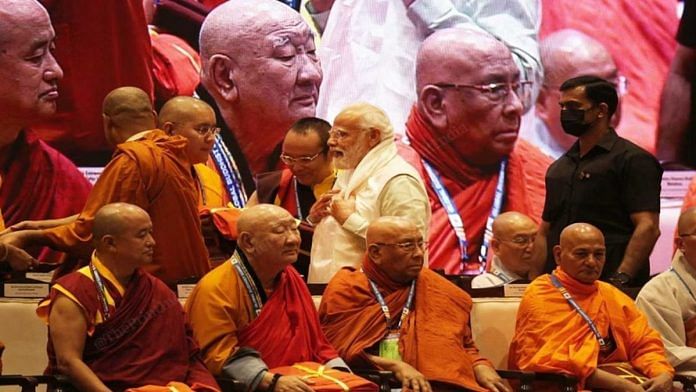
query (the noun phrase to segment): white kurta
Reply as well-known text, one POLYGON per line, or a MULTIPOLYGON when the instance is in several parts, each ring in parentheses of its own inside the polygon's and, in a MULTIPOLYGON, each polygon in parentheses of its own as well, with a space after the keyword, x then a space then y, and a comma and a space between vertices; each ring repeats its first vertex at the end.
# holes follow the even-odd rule
POLYGON ((656 276, 647 283, 640 292, 636 300, 637 307, 645 313, 651 326, 661 334, 666 349, 667 357, 678 373, 692 376, 696 376, 696 348, 686 346, 685 323, 696 316, 696 299, 691 293, 696 293, 696 270, 688 264, 679 250, 675 255, 671 265, 674 271, 668 270, 656 276))

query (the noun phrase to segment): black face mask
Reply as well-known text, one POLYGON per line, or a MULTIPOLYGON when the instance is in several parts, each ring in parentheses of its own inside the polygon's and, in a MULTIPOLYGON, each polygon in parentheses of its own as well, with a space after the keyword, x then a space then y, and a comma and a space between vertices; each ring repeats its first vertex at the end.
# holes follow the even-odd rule
POLYGON ((586 110, 582 109, 566 109, 561 111, 561 115, 560 117, 563 130, 568 134, 577 137, 579 137, 588 131, 592 124, 591 122, 586 123, 584 120, 586 110))

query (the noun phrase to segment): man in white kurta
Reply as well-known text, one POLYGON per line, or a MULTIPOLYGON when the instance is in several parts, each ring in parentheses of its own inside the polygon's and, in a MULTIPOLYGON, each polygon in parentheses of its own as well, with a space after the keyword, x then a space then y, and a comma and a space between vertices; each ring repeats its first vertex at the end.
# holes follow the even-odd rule
MULTIPOLYGON (((309 283, 326 283, 344 266, 359 268, 366 250, 365 236, 369 223, 382 216, 400 216, 409 218, 415 223, 426 239, 430 217, 430 205, 423 182, 415 168, 398 155, 392 126, 384 111, 370 104, 358 103, 345 108, 335 118, 328 142, 338 173, 334 188, 337 192, 329 208, 330 214, 316 226, 313 238, 309 274, 309 283)), ((384 245, 400 246, 396 243, 384 245)))
POLYGON ((676 241, 678 249, 673 259, 670 269, 658 275, 649 281, 643 288, 636 299, 637 306, 647 317, 651 326, 661 334, 664 343, 668 360, 678 373, 692 376, 696 376, 696 298, 694 294, 696 290, 696 208, 691 208, 681 214, 678 225, 678 237, 676 241))

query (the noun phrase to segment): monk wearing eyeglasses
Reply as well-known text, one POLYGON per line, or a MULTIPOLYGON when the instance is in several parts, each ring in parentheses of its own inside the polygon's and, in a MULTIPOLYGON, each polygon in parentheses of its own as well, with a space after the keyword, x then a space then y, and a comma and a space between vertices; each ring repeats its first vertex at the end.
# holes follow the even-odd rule
MULTIPOLYGON (((530 82, 522 80, 509 49, 489 33, 460 28, 438 30, 422 43, 417 57, 416 76, 417 99, 406 125, 407 145, 399 153, 418 169, 425 181, 432 210, 432 218, 429 230, 429 266, 434 269, 443 269, 446 273, 477 275, 487 271, 486 264, 490 257, 492 222, 501 212, 515 211, 525 214, 538 223, 543 209, 545 192, 544 175, 551 160, 536 148, 518 137, 524 99, 531 93, 530 82)), ((542 267, 535 265, 535 271, 542 267)))
POLYGON ((330 199, 336 192, 331 190, 337 178, 329 151, 328 142, 331 125, 326 121, 312 116, 298 120, 288 131, 283 141, 280 158, 287 167, 282 170, 260 173, 256 178, 257 189, 248 201, 247 207, 262 203, 280 205, 301 222, 299 227, 302 240, 298 259, 294 266, 301 275, 308 277, 312 242, 313 226, 329 214, 330 199))
POLYGON ((423 265, 427 245, 419 228, 409 218, 388 216, 378 218, 369 225, 367 232, 367 253, 360 268, 345 267, 336 274, 325 290, 319 310, 320 323, 327 337, 343 358, 354 368, 372 367, 392 371, 405 390, 427 391, 510 391, 487 360, 481 357, 473 341, 469 323, 473 300, 467 293, 423 265))

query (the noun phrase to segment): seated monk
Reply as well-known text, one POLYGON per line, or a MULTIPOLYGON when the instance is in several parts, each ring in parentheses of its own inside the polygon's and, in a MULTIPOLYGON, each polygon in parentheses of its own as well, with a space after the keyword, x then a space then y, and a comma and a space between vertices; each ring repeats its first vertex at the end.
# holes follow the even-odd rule
POLYGON ((509 356, 509 368, 530 371, 566 373, 578 377, 580 388, 622 392, 639 391, 671 391, 674 370, 665 357, 664 347, 658 333, 648 325, 647 319, 638 309, 630 298, 610 284, 599 281, 605 259, 605 247, 603 234, 594 226, 584 223, 575 223, 562 230, 559 244, 554 247, 554 256, 558 267, 550 274, 546 274, 535 279, 526 290, 519 307, 514 338, 511 344, 509 356), (630 368, 631 373, 638 373, 648 379, 640 385, 612 373, 616 372, 617 362, 630 368))
POLYGON ((296 376, 277 376, 272 369, 305 361, 319 362, 329 367, 347 367, 322 332, 312 300, 306 285, 291 265, 297 258, 300 241, 296 220, 285 210, 275 205, 263 204, 244 209, 237 222, 237 251, 232 258, 203 277, 188 298, 185 308, 196 339, 200 343, 204 361, 213 374, 231 377, 245 384, 249 390, 311 391, 308 381, 296 376))
POLYGON ((491 248, 494 253, 489 271, 473 278, 471 282, 471 288, 481 288, 500 287, 512 282, 529 282, 533 267, 533 254, 536 235, 539 227, 532 219, 525 215, 514 211, 509 211, 501 214, 493 220, 492 228, 491 248))
POLYGON ((323 119, 308 117, 298 121, 290 128, 283 141, 280 159, 288 166, 283 170, 261 173, 257 176, 256 190, 249 199, 247 206, 252 206, 261 203, 280 205, 301 221, 299 228, 302 240, 298 260, 294 265, 295 269, 306 278, 308 274, 312 241, 313 227, 329 214, 329 207, 332 196, 339 191, 331 191, 336 179, 336 174, 329 152, 328 142, 331 125, 323 119))
MULTIPOLYGON (((188 139, 178 135, 171 136, 156 128, 156 118, 148 95, 135 87, 114 90, 104 102, 104 127, 109 141, 114 144, 123 139, 123 135, 130 134, 131 140, 117 145, 112 161, 108 164, 95 184, 81 213, 75 221, 48 229, 15 231, 0 237, 0 241, 23 248, 36 244, 45 245, 77 255, 87 264, 93 249, 91 238, 94 215, 99 208, 113 202, 125 202, 137 205, 146 210, 152 219, 155 229, 153 234, 159 245, 155 250, 154 261, 143 268, 170 285, 183 279, 202 276, 210 270, 209 258, 201 232, 199 216, 197 182, 193 165, 199 159, 200 153, 189 149, 188 139), (131 135, 135 130, 142 130, 137 135, 131 135)), ((73 265, 65 265, 55 275, 60 276, 75 269, 73 265)))
POLYGON ((37 314, 48 322, 49 332, 47 374, 65 374, 73 386, 82 391, 97 391, 120 390, 151 385, 164 386, 171 382, 183 383, 198 391, 218 391, 217 384, 200 359, 199 351, 185 322, 185 315, 175 295, 162 282, 140 268, 153 260, 155 241, 152 234, 153 225, 147 213, 139 207, 124 203, 107 204, 95 213, 93 229, 95 248, 90 264, 57 280, 49 295, 39 306, 37 314))
POLYGON ((488 360, 481 357, 473 341, 469 323, 472 301, 468 294, 441 276, 423 267, 425 244, 422 234, 414 223, 404 217, 380 217, 369 225, 367 233, 367 255, 360 270, 345 266, 329 283, 324 293, 319 311, 321 324, 328 339, 351 366, 361 367, 366 365, 392 371, 405 390, 426 391, 460 390, 473 391, 509 391, 488 360))

